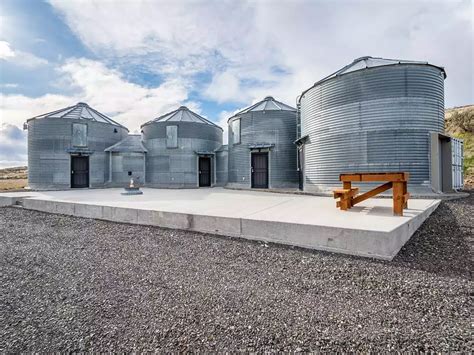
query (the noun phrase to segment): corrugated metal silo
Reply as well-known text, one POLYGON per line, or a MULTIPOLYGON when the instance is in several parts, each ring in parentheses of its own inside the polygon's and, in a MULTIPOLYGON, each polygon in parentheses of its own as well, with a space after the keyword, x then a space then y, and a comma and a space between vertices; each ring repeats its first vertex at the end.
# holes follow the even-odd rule
POLYGON ((222 128, 185 107, 182 106, 176 110, 157 118, 142 125, 143 141, 148 151, 147 155, 146 176, 147 186, 180 188, 204 186, 213 186, 215 182, 215 152, 222 144, 222 128))
POLYGON ((228 120, 229 130, 229 186, 239 187, 268 188, 277 188, 296 187, 298 182, 296 158, 296 148, 294 144, 296 137, 296 109, 280 102, 271 97, 266 97, 265 99, 241 111, 228 120))
POLYGON ((29 186, 34 189, 63 189, 73 187, 103 187, 108 179, 108 162, 104 149, 123 139, 128 133, 128 129, 83 103, 79 103, 74 106, 37 116, 27 120, 28 134, 28 176, 29 186))
POLYGON ((412 190, 428 191, 430 186, 429 153, 429 132, 444 132, 444 80, 446 76, 444 69, 424 62, 420 62, 363 57, 318 82, 300 96, 301 143, 304 151, 302 158, 304 162, 304 189, 310 191, 325 191, 335 186, 341 186, 338 178, 340 173, 346 172, 409 171, 412 190))

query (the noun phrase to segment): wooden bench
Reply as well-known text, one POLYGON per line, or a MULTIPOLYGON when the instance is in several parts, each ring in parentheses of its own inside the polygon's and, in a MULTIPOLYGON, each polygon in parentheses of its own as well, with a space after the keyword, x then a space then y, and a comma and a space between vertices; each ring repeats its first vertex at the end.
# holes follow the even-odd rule
POLYGON ((340 174, 339 180, 343 182, 343 188, 333 190, 334 199, 339 198, 340 200, 335 205, 342 210, 346 210, 367 199, 375 196, 383 192, 392 188, 393 192, 393 211, 394 215, 403 216, 403 208, 408 208, 408 200, 410 195, 407 191, 407 185, 409 177, 409 173, 405 172, 398 172, 376 173, 371 172, 369 173, 348 173, 340 174), (352 182, 376 182, 378 181, 385 182, 385 183, 365 193, 358 195, 359 189, 352 187, 352 182))

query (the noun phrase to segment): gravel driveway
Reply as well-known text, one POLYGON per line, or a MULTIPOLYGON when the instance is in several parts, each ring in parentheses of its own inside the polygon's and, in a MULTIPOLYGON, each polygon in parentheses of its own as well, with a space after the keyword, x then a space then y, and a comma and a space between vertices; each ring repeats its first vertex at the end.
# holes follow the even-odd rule
POLYGON ((442 203, 392 263, 188 232, 55 215, 9 207, 0 209, 0 352, 41 351, 227 351, 353 351, 418 351, 473 351, 470 311, 471 306, 474 197, 471 193, 470 198, 442 203))

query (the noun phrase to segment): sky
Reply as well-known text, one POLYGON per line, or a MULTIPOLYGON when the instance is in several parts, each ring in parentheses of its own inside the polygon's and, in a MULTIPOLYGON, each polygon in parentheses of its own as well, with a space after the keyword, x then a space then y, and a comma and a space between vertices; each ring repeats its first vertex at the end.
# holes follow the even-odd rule
POLYGON ((235 112, 270 95, 294 107, 298 95, 315 82, 360 57, 367 56, 425 61, 446 68, 445 95, 446 107, 474 104, 474 7, 473 0, 402 0, 344 0, 203 1, 101 0, 0 0, 0 167, 26 165, 27 156, 26 139, 23 123, 30 117, 84 102, 129 128, 131 132, 138 132, 141 124, 184 105, 226 128, 226 120, 235 112))

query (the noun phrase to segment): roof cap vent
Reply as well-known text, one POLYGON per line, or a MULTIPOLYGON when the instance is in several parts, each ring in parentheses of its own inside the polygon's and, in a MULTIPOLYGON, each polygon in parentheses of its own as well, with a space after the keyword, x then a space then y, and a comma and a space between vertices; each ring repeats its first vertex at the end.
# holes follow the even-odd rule
POLYGON ((183 105, 178 108, 181 110, 187 110, 189 109, 185 106, 183 105))
POLYGON ((357 58, 352 61, 355 62, 356 62, 369 59, 374 57, 370 56, 363 56, 358 58, 357 58))
POLYGON ((271 96, 268 96, 263 99, 266 101, 274 100, 275 99, 271 96))
POLYGON ((83 102, 78 102, 77 105, 80 106, 88 106, 87 103, 83 102))

